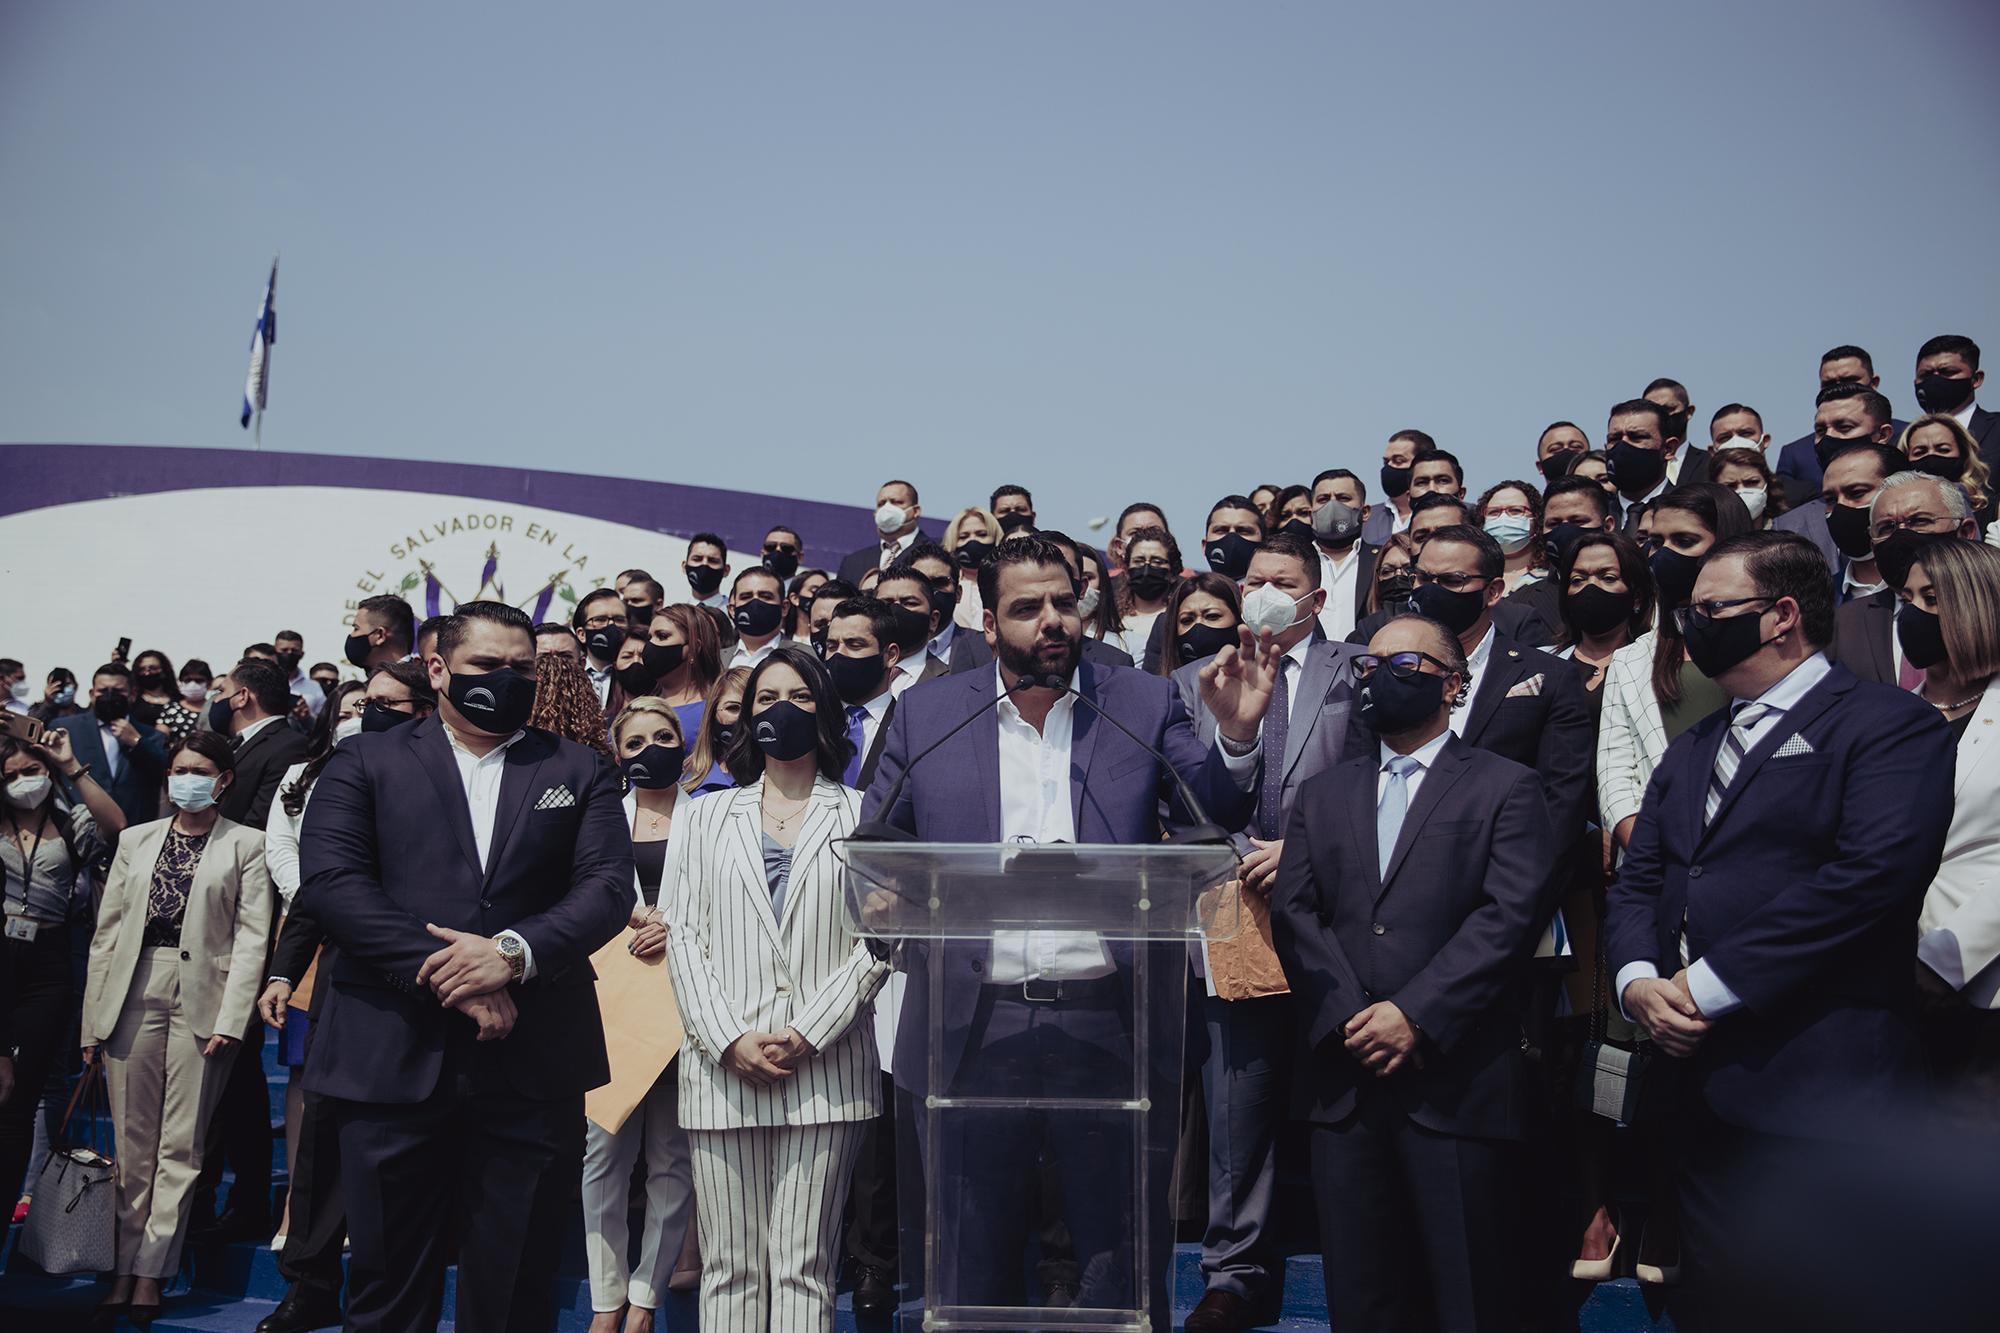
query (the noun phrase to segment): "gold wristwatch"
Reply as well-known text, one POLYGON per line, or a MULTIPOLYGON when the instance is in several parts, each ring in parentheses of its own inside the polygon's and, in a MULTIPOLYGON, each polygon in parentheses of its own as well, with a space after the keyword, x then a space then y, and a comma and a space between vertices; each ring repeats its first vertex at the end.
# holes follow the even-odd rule
POLYGON ((497 950, 509 967, 512 981, 519 982, 523 979, 526 963, 526 953, 522 942, 518 936, 509 934, 496 937, 494 942, 497 950))

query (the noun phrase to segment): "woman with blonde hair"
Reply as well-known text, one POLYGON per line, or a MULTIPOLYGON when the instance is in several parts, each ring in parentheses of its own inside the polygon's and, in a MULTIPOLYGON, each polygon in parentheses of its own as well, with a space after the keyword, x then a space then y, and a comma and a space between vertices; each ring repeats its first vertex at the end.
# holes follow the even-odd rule
POLYGON ((750 676, 750 667, 741 666, 728 669, 715 682, 705 699, 703 715, 689 757, 685 787, 693 794, 734 786, 735 782, 721 762, 731 743, 741 715, 744 691, 750 676))
POLYGON ((983 606, 979 594, 977 576, 978 570, 1004 538, 1004 531, 998 519, 990 510, 974 506, 960 510, 946 527, 942 544, 951 557, 958 572, 959 592, 953 619, 962 628, 981 631, 983 606))
MULTIPOLYGON (((586 1250, 593 1313, 592 1333, 650 1333, 687 1236, 693 1208, 693 1182, 687 1139, 679 1124, 677 1054, 615 1131, 587 1121, 582 1187, 586 1250), (629 1264, 629 1203, 634 1164, 643 1158, 646 1205, 638 1264, 629 1264)), ((605 1023, 615 1039, 619 1027, 656 1027, 677 1008, 664 960, 668 940, 661 899, 672 891, 668 851, 676 817, 684 806, 683 779, 689 764, 678 711, 659 696, 633 698, 611 725, 612 745, 627 786, 623 804, 635 856, 634 904, 623 946, 630 954, 659 968, 659 1005, 643 1014, 606 1009, 605 1023)), ((612 1041, 613 1060, 620 1058, 621 1044, 612 1041)))
POLYGON ((1969 431, 1956 417, 1945 413, 1930 413, 1909 423, 1894 446, 1909 459, 1911 468, 1964 486, 1983 535, 1994 516, 1994 496, 1990 469, 1969 431))

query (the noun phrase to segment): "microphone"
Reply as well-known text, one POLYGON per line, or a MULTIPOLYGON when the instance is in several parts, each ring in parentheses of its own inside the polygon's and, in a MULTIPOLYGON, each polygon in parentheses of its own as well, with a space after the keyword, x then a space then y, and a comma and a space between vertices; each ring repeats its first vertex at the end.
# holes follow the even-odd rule
POLYGON ((996 693, 987 703, 959 722, 911 758, 890 788, 880 809, 881 818, 857 824, 847 837, 851 841, 916 841, 915 836, 891 824, 887 817, 894 809, 916 765, 959 733, 997 707, 1000 701, 1015 693, 1034 688, 1043 682, 1029 675, 1021 675, 1003 692, 996 693))
POLYGON ((1227 832, 1214 823, 1190 786, 1163 753, 1104 710, 1095 700, 1077 690, 1061 677, 1050 674, 1034 684, 1073 696, 1090 707, 1100 719, 1109 723, 1160 762, 1171 777, 1187 811, 1195 821, 1191 827, 1175 830, 1165 840, 1168 844, 1183 845, 1226 844, 1230 841, 1227 832))

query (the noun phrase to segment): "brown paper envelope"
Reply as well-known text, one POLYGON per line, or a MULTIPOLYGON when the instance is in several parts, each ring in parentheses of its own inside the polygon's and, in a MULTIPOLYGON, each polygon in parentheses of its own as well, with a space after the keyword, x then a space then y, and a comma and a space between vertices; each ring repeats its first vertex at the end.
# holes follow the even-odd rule
POLYGON ((1216 995, 1226 1001, 1289 993, 1289 987, 1272 942, 1269 899, 1266 895, 1244 890, 1240 881, 1233 881, 1213 891, 1219 896, 1217 917, 1226 920, 1232 913, 1231 899, 1238 924, 1232 938, 1207 941, 1207 964, 1216 995))
POLYGON ((615 1133, 656 1083, 683 1045, 684 1030, 663 954, 645 960, 631 955, 628 946, 635 933, 629 926, 592 956, 609 1060, 610 1082, 585 1093, 586 1117, 608 1132, 615 1133))

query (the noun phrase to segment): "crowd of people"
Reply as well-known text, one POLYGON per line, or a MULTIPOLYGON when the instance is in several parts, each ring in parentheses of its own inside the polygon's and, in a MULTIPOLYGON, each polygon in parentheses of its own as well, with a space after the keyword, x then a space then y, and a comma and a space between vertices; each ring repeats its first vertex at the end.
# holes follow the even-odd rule
MULTIPOLYGON (((1008 484, 928 529, 916 485, 892 479, 875 493, 874 535, 831 569, 807 568, 800 534, 779 523, 750 554, 702 532, 667 579, 631 568, 552 624, 488 601, 423 621, 395 595, 361 602, 339 661, 309 662, 289 630, 217 664, 143 651, 90 672, 3 658, 6 965, 0 976, 0 1193, 29 1191, 75 1080, 102 1072, 117 1133, 116 1269, 98 1320, 150 1323, 190 1236, 271 1239, 291 1289, 260 1330, 433 1328, 453 1261, 461 1328, 549 1328, 562 1230, 582 1210, 595 1333, 645 1333, 668 1289, 697 1287, 705 1330, 827 1329, 843 1270, 863 1316, 893 1311, 913 1218, 899 1202, 895 1106, 937 1091, 909 1052, 912 1028, 944 1021, 959 1093, 978 1099, 1114 1066, 1130 958, 1093 937, 1052 931, 911 951, 860 935, 844 903, 839 845, 866 824, 932 842, 1148 843, 1213 819, 1240 853, 1239 889, 1285 983, 1249 997, 1221 990, 1199 947, 1189 953, 1183 1107, 1163 1109, 1193 1191, 1137 1191, 1200 1233, 1204 1291, 1189 1333, 1248 1329, 1280 1315, 1279 1175, 1309 1177, 1333 1328, 1544 1329, 1571 1318, 1582 1285, 1634 1273, 1695 1329, 1751 1320, 1761 1184, 1804 1146, 1874 1143, 1912 1116, 1976 1136, 2000 1123, 2000 528, 1993 527, 2000 416, 1978 407, 1979 347, 1949 334, 1917 350, 1914 419, 1897 419, 1867 351, 1841 345, 1821 358, 1811 432, 1779 446, 1751 405, 1699 410, 1688 386, 1662 377, 1588 425, 1558 420, 1483 485, 1423 430, 1397 431, 1374 470, 1330 466, 1303 484, 1225 485, 1198 533, 1176 535, 1158 505, 1128 503, 1101 549, 1041 526, 1030 491, 1008 484), (273 1217, 264 1041, 293 1072, 284 1122, 290 1186, 273 1217), (623 967, 648 969, 656 1002, 634 1010, 623 967), (903 991, 891 979, 925 966, 949 980, 903 991), (624 1090, 615 1113, 583 1109, 600 1086, 624 1090)), ((1167 1309, 1164 1251, 1117 1273, 1134 1166, 1079 1150, 1102 1139, 998 1118, 956 1180, 974 1193, 951 1261, 967 1305, 1167 1309)))

